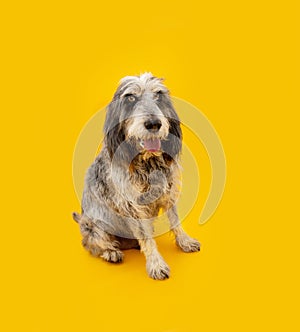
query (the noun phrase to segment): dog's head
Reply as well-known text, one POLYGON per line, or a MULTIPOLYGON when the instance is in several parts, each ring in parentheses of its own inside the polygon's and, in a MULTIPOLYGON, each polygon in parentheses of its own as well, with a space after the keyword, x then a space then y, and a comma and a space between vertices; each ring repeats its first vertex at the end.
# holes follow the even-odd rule
POLYGON ((137 154, 154 155, 164 154, 174 159, 180 153, 181 149, 182 131, 181 131, 179 118, 172 105, 168 90, 163 83, 162 79, 155 77, 150 73, 146 73, 139 76, 128 76, 122 79, 112 101, 108 106, 104 128, 105 138, 105 143, 111 158, 117 153, 118 158, 132 160, 137 154))

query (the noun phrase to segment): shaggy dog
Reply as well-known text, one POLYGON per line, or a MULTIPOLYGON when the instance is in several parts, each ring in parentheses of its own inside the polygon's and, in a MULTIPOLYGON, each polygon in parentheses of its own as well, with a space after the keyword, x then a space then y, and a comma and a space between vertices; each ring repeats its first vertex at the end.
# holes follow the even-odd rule
POLYGON ((144 254, 146 258, 146 268, 149 276, 155 279, 167 279, 171 271, 158 251, 153 235, 153 223, 161 208, 167 215, 170 223, 170 227, 175 236, 176 244, 185 252, 193 252, 201 250, 199 242, 186 234, 180 224, 177 212, 176 205, 180 187, 179 156, 182 145, 182 133, 179 119, 172 105, 168 91, 161 79, 155 77, 150 73, 146 73, 139 76, 130 76, 123 78, 107 110, 104 128, 105 137, 102 150, 88 170, 86 177, 82 201, 82 214, 73 213, 73 219, 79 223, 81 233, 83 237, 82 244, 92 255, 101 257, 105 260, 111 262, 121 262, 123 258, 122 249, 139 248, 144 254))

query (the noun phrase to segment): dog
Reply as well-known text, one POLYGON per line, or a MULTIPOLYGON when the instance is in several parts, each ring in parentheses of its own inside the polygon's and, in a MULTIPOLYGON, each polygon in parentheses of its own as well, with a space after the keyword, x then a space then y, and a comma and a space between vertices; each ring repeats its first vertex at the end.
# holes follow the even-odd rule
POLYGON ((179 118, 172 104, 169 92, 161 79, 154 76, 150 73, 145 73, 138 76, 128 76, 122 79, 107 109, 104 127, 104 138, 102 150, 88 170, 86 175, 82 201, 82 214, 73 213, 73 219, 79 223, 82 236, 82 244, 92 255, 100 257, 109 262, 117 263, 123 260, 123 249, 138 248, 145 255, 147 273, 151 278, 162 280, 170 277, 170 269, 160 254, 153 236, 153 223, 160 210, 167 214, 171 230, 175 236, 176 244, 185 252, 195 252, 200 250, 200 243, 185 233, 179 221, 176 205, 180 190, 180 155, 182 147, 182 132, 179 118))

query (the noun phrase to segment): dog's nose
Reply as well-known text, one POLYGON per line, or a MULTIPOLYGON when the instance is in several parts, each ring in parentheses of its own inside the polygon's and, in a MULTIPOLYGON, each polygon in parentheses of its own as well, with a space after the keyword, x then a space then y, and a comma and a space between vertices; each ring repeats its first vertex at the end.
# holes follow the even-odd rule
POLYGON ((145 128, 149 131, 154 132, 158 131, 161 127, 162 124, 160 120, 156 118, 154 119, 147 120, 144 124, 145 128))

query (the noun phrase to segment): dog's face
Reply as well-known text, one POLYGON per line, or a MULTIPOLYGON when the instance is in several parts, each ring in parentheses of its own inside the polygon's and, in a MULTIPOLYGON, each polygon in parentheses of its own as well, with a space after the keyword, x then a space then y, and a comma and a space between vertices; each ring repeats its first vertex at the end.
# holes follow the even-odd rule
POLYGON ((181 146, 182 134, 179 119, 173 107, 170 99, 168 90, 163 83, 161 79, 154 77, 151 73, 146 73, 140 76, 129 76, 122 79, 112 101, 108 107, 104 129, 105 133, 105 143, 112 159, 117 151, 118 158, 130 160, 138 154, 155 155, 164 153, 175 159, 181 150, 181 146))

